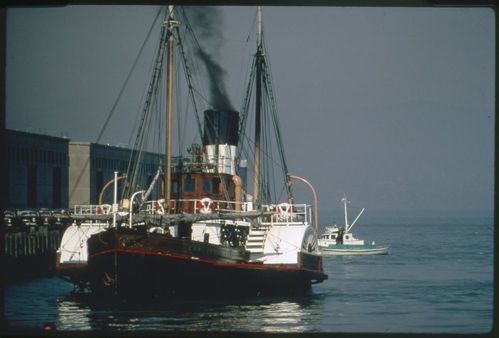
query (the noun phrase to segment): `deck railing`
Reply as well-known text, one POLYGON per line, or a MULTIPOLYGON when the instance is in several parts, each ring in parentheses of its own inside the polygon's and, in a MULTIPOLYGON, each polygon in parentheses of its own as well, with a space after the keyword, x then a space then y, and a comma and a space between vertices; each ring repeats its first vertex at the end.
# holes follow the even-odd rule
POLYGON ((111 213, 112 211, 112 206, 108 204, 103 204, 101 205, 74 205, 73 212, 74 215, 84 216, 99 215, 107 215, 111 213))
POLYGON ((261 222, 263 225, 282 224, 306 224, 304 223, 312 224, 312 217, 311 206, 304 204, 294 204, 282 203, 280 204, 262 205, 263 211, 268 211, 272 212, 270 216, 265 216, 261 218, 261 222))
MULTIPOLYGON (((258 209, 266 213, 266 215, 260 217, 260 224, 267 226, 275 224, 312 224, 312 211, 311 206, 304 204, 294 204, 283 203, 279 204, 260 205, 258 209)), ((216 200, 212 200, 208 198, 200 199, 170 200, 170 212, 177 210, 177 205, 185 209, 178 211, 197 214, 201 214, 220 213, 220 214, 250 211, 254 210, 252 202, 240 202, 216 200)), ((73 213, 80 216, 105 215, 112 214, 112 206, 107 203, 102 205, 75 205, 73 213)), ((147 201, 144 205, 147 214, 164 214, 168 212, 163 200, 147 201)))
MULTIPOLYGON (((187 210, 192 213, 198 214, 219 213, 231 213, 236 212, 238 204, 240 211, 247 211, 251 210, 248 205, 248 203, 239 203, 232 201, 213 200, 208 198, 204 198, 200 199, 192 199, 170 200, 170 212, 176 211, 178 206, 186 210, 179 210, 179 212, 187 212, 187 210)), ((155 213, 158 214, 166 213, 166 207, 164 204, 164 200, 153 200, 145 203, 145 210, 151 214, 155 213)))
MULTIPOLYGON (((312 211, 311 206, 304 204, 294 204, 282 203, 280 204, 261 205, 258 210, 271 214, 260 217, 260 223, 268 226, 274 224, 312 224, 312 211)), ((180 206, 191 213, 198 214, 221 213, 219 214, 250 211, 254 210, 252 202, 244 202, 240 203, 232 201, 211 200, 207 197, 202 199, 193 199, 171 200, 170 205, 171 212, 175 211, 178 204, 180 206)), ((150 201, 145 203, 146 211, 151 214, 163 214, 167 211, 164 205, 164 200, 150 201)))

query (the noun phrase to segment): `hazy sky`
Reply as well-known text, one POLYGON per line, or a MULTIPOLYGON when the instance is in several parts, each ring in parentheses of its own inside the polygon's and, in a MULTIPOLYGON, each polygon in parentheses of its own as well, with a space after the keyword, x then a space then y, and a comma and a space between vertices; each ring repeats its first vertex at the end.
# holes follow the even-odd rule
MULTIPOLYGON (((264 7, 263 12, 265 30, 289 168, 292 173, 309 179, 318 189, 321 210, 337 208, 344 191, 355 204, 376 211, 436 211, 453 216, 470 211, 480 211, 490 216, 493 209, 493 194, 495 59, 494 11, 486 8, 378 8, 264 7)), ((156 6, 138 7, 73 6, 64 8, 45 8, 9 9, 7 15, 7 128, 59 135, 63 132, 74 141, 95 141, 102 125, 116 98, 157 10, 156 6)), ((246 41, 255 20, 255 7, 223 7, 224 50, 220 53, 228 74, 228 89, 235 106, 239 107, 242 100, 247 63, 254 51, 254 40, 246 41)), ((145 71, 142 77, 136 76, 111 122, 115 125, 102 139, 102 143, 128 143, 131 128, 148 75, 145 71)), ((138 67, 148 71, 150 58, 138 67)), ((299 189, 301 195, 308 198, 310 194, 299 189)))

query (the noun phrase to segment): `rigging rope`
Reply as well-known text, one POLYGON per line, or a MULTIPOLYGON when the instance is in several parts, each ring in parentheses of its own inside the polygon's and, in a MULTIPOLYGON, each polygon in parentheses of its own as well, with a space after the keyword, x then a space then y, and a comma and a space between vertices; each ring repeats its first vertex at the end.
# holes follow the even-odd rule
POLYGON ((266 58, 265 55, 268 55, 268 52, 264 37, 263 36, 264 60, 264 66, 266 67, 266 71, 264 71, 264 85, 269 93, 268 98, 270 102, 271 108, 272 117, 276 139, 277 143, 278 143, 277 147, 281 161, 282 169, 284 177, 285 177, 286 187, 288 195, 288 199, 291 200, 293 196, 291 190, 290 179, 288 176, 289 173, 285 156, 284 148, 281 134, 280 130, 280 126, 278 118, 278 111, 275 97, 272 84, 272 74, 270 66, 270 63, 266 62, 266 58))
MULTIPOLYGON (((110 111, 105 121, 103 126, 96 139, 95 143, 98 144, 100 141, 111 119, 129 81, 132 75, 145 48, 145 46, 154 28, 162 10, 161 7, 157 13, 155 18, 149 29, 143 42, 136 57, 128 74, 110 111)), ((82 168, 80 173, 77 178, 69 195, 69 201, 73 198, 74 194, 79 186, 81 180, 89 165, 90 157, 85 162, 82 168)))
POLYGON ((138 62, 148 40, 159 16, 161 12, 161 9, 159 9, 153 22, 149 29, 147 34, 135 59, 131 69, 129 72, 123 85, 121 88, 117 98, 114 103, 98 136, 96 142, 97 143, 99 142, 117 106, 118 102, 119 102, 124 91, 138 62))
POLYGON ((273 125, 273 138, 269 130, 264 129, 261 135, 261 153, 263 157, 261 161, 261 171, 260 184, 261 200, 270 202, 274 198, 280 198, 285 189, 288 195, 288 199, 292 198, 291 188, 289 181, 287 164, 279 123, 277 106, 272 84, 272 76, 269 64, 267 59, 268 51, 266 47, 264 37, 262 36, 263 53, 261 61, 261 65, 262 79, 256 79, 256 70, 258 59, 257 55, 254 56, 251 68, 250 78, 242 104, 242 115, 239 128, 240 141, 240 145, 238 149, 238 158, 242 158, 242 154, 248 156, 248 160, 250 160, 249 154, 250 150, 249 143, 255 142, 246 134, 250 106, 252 102, 251 99, 255 86, 256 81, 262 81, 261 113, 262 125, 273 125), (276 173, 270 164, 273 164, 280 169, 285 183, 278 196, 277 187, 276 173), (279 164, 273 155, 275 148, 278 152, 279 164), (276 143, 273 142, 274 138, 276 143))
MULTIPOLYGON (((184 71, 186 75, 186 79, 188 84, 189 96, 191 97, 194 108, 196 120, 198 128, 199 135, 202 135, 202 128, 199 116, 199 112, 194 96, 194 92, 192 84, 192 76, 189 69, 185 52, 178 28, 177 26, 178 40, 178 44, 180 52, 183 68, 184 66, 184 71)), ((189 23, 186 21, 186 25, 189 23)))
POLYGON ((143 165, 142 161, 143 157, 144 146, 146 142, 144 129, 149 129, 144 127, 149 125, 151 120, 151 112, 152 108, 157 107, 159 89, 161 80, 162 66, 165 48, 164 49, 165 41, 170 37, 165 27, 163 25, 161 28, 159 46, 156 52, 153 74, 149 85, 143 110, 137 133, 137 136, 133 146, 127 171, 127 176, 130 178, 128 190, 126 188, 122 195, 125 196, 130 195, 130 192, 136 189, 139 175, 142 173, 143 165))

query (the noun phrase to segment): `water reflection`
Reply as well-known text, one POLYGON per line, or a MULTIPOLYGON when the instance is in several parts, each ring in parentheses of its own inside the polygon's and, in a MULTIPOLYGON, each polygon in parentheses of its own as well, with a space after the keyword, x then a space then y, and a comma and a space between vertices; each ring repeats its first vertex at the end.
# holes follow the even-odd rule
POLYGON ((306 307, 298 303, 284 301, 286 302, 276 303, 265 306, 261 310, 263 318, 263 323, 262 330, 268 332, 303 332, 310 328, 310 317, 311 313, 306 308, 306 307))
POLYGON ((237 331, 260 332, 310 332, 319 331, 321 308, 324 299, 319 295, 313 295, 297 298, 270 298, 260 297, 256 299, 240 299, 181 301, 159 301, 144 303, 131 303, 120 300, 105 300, 96 298, 89 294, 78 294, 61 298, 57 303, 58 316, 57 323, 57 328, 61 330, 142 330, 189 331, 237 331))
POLYGON ((90 324, 90 320, 89 318, 91 311, 89 307, 71 300, 70 297, 65 297, 57 300, 57 317, 56 326, 58 330, 88 330, 92 328, 90 324))

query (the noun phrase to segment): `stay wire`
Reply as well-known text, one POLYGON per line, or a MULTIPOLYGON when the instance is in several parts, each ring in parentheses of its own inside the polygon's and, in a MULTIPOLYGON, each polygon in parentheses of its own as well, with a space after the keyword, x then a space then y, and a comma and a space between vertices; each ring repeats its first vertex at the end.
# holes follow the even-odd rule
MULTIPOLYGON (((157 101, 158 95, 159 85, 161 82, 162 67, 164 56, 164 49, 165 42, 168 38, 168 32, 163 25, 161 31, 159 45, 156 54, 154 65, 154 69, 147 93, 146 100, 144 104, 142 115, 138 129, 136 139, 133 146, 127 171, 127 175, 129 182, 129 191, 132 191, 137 188, 137 178, 140 172, 143 155, 143 148, 146 143, 144 130, 149 128, 144 127, 149 125, 151 112, 157 101)), ((123 191, 124 197, 128 192, 123 191)))
POLYGON ((130 79, 137 65, 141 55, 145 48, 145 46, 161 13, 162 9, 160 8, 158 11, 154 20, 148 31, 148 32, 132 65, 132 67, 128 74, 124 83, 119 92, 118 96, 113 105, 99 134, 97 138, 96 142, 97 144, 100 140, 111 119, 111 118, 114 113, 118 103, 119 102, 130 79))
MULTIPOLYGON (((186 79, 188 86, 189 93, 191 97, 198 129, 199 134, 202 135, 202 128, 199 115, 199 111, 195 100, 194 91, 192 83, 192 76, 189 67, 187 63, 187 59, 181 37, 180 31, 177 26, 177 32, 178 44, 183 67, 186 75, 186 79)), ((185 23, 188 24, 188 22, 185 23)))
MULTIPOLYGON (((97 144, 99 143, 108 125, 125 90, 132 75, 145 48, 147 42, 160 15, 162 8, 160 7, 153 22, 150 27, 142 44, 136 57, 128 74, 110 111, 101 130, 98 135, 95 142, 97 144)), ((90 158, 88 158, 85 162, 80 173, 77 178, 75 183, 69 195, 69 199, 72 199, 81 180, 85 171, 87 170, 89 164, 90 158)))

